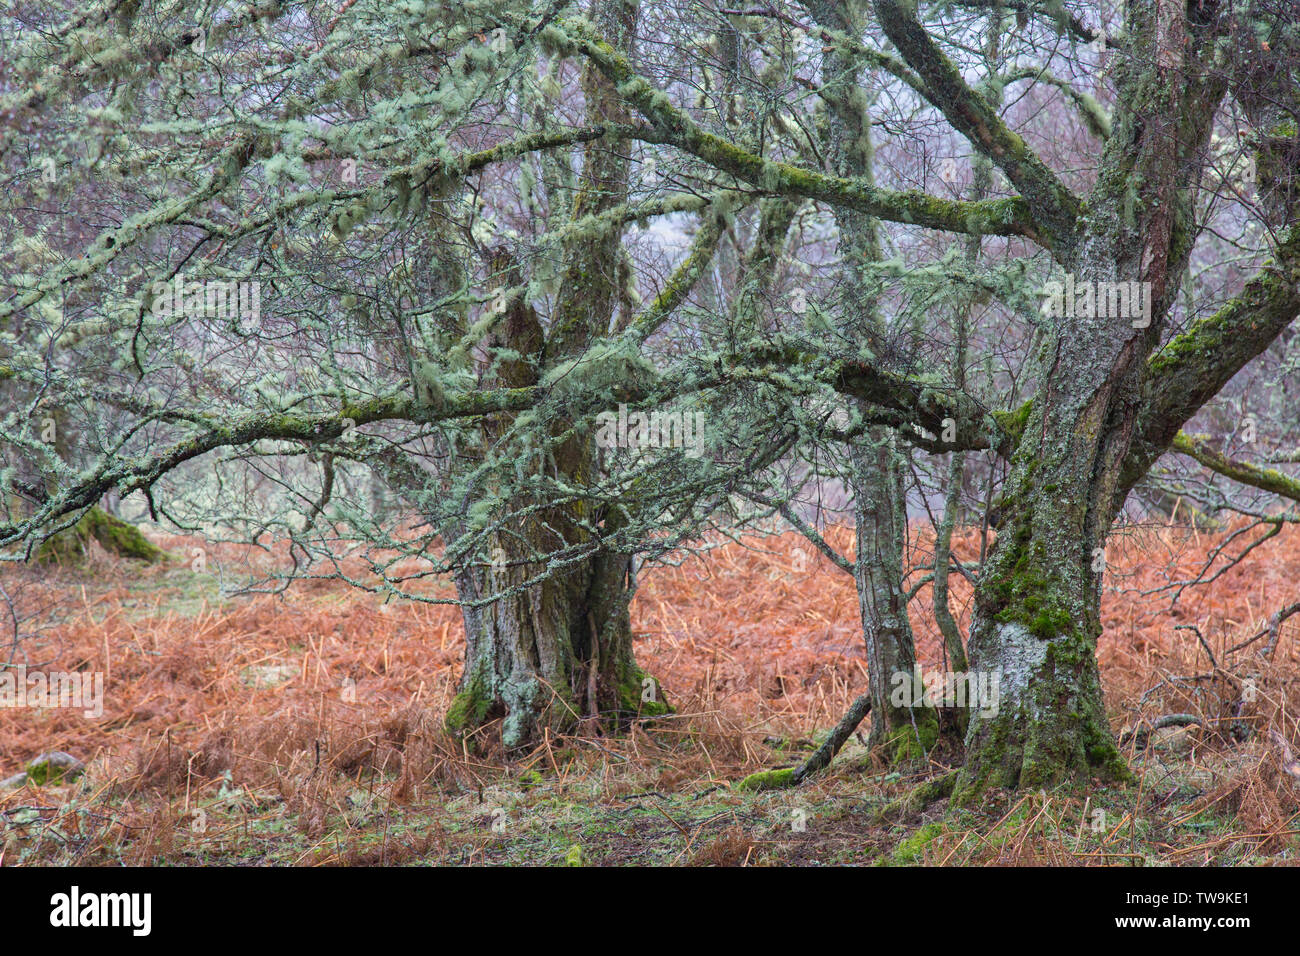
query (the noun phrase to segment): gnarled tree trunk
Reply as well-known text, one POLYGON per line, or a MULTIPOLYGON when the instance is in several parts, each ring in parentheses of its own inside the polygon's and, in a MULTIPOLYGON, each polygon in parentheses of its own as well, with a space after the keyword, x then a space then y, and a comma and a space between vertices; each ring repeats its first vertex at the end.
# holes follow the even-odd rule
POLYGON ((1089 282, 1147 282, 1150 313, 1119 316, 1083 314, 1048 316, 1035 361, 1035 399, 1011 461, 996 540, 976 591, 976 608, 969 648, 972 668, 997 680, 997 692, 974 712, 967 739, 968 757, 954 799, 970 801, 984 786, 1037 787, 1095 775, 1116 780, 1129 777, 1107 719, 1095 649, 1101 633, 1100 596, 1105 539, 1114 515, 1113 504, 1138 417, 1147 356, 1155 344, 1190 251, 1192 210, 1188 169, 1198 170, 1223 84, 1196 65, 1215 40, 1203 31, 1189 42, 1187 13, 1143 2, 1130 7, 1127 34, 1133 47, 1116 77, 1120 92, 1113 133, 1105 147, 1099 179, 1089 198, 1089 211, 1061 257, 1079 289, 1089 282))
MULTIPOLYGON (((550 556, 592 543, 588 525, 604 521, 604 530, 613 533, 618 514, 595 515, 584 501, 532 509, 537 502, 518 494, 503 504, 507 512, 522 515, 507 531, 494 536, 491 565, 465 567, 457 577, 467 638, 465 667, 459 691, 446 716, 449 729, 462 734, 502 717, 501 741, 512 748, 539 738, 543 729, 571 730, 584 718, 597 718, 610 728, 630 717, 662 714, 668 709, 658 684, 639 669, 633 659, 629 607, 635 583, 630 556, 601 550, 551 569, 545 579, 525 584, 548 567, 550 556)), ((570 244, 555 313, 548 331, 527 302, 513 302, 490 346, 504 357, 495 362, 497 386, 528 386, 541 381, 547 371, 580 357, 592 341, 610 330, 619 293, 621 236, 613 229, 593 235, 583 234, 570 244)), ((585 147, 581 186, 570 213, 575 221, 626 201, 628 165, 615 144, 596 141, 585 147)), ((526 467, 547 469, 573 486, 581 487, 600 471, 600 460, 592 432, 561 416, 550 424, 551 443, 545 459, 526 467)), ((626 109, 608 80, 588 65, 582 79, 591 124, 627 119, 626 109)), ((632 46, 637 15, 636 2, 604 0, 595 12, 603 33, 621 50, 632 46)), ((507 284, 521 281, 504 262, 497 273, 514 276, 507 284)))
POLYGON ((467 641, 465 668, 460 690, 447 714, 447 727, 460 734, 502 717, 501 741, 507 747, 516 747, 536 738, 544 726, 558 732, 572 730, 582 718, 599 718, 611 729, 627 719, 662 714, 668 709, 658 684, 635 664, 628 607, 633 589, 630 561, 626 556, 602 554, 525 588, 520 583, 537 574, 542 564, 528 558, 522 538, 527 539, 535 553, 544 553, 558 544, 540 521, 530 521, 517 537, 503 538, 502 561, 489 568, 467 568, 456 577, 461 599, 471 603, 489 595, 507 595, 482 606, 466 605, 463 610, 467 641))

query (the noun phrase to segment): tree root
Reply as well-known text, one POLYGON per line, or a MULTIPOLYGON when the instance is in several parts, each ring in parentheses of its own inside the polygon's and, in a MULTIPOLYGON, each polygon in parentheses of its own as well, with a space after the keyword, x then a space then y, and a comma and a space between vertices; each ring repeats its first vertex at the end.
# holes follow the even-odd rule
POLYGON ((878 810, 875 816, 877 822, 896 816, 906 816, 921 812, 934 802, 952 795, 959 774, 959 770, 952 770, 913 787, 909 792, 878 810))

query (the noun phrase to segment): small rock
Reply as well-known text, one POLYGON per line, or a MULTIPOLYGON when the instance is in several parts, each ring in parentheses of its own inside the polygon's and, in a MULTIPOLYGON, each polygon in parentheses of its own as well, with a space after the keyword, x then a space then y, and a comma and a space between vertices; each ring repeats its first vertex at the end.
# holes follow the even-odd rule
POLYGON ((11 789, 21 787, 27 782, 28 776, 26 770, 0 781, 0 789, 11 789))
POLYGON ((1213 790, 1221 783, 1222 778, 1212 770, 1204 767, 1190 767, 1182 775, 1185 784, 1189 787, 1203 792, 1213 790))
POLYGON ((27 764, 26 776, 36 785, 52 784, 71 781, 82 775, 85 769, 84 763, 66 752, 54 751, 39 755, 27 764))
POLYGON ((246 686, 261 689, 274 687, 284 683, 299 675, 301 671, 301 666, 293 664, 269 664, 267 665, 254 665, 244 669, 241 675, 241 682, 246 686))
POLYGON ((1195 743, 1195 733, 1198 728, 1194 727, 1168 727, 1155 731, 1151 736, 1151 746, 1159 750, 1167 750, 1174 753, 1187 753, 1191 751, 1195 743))

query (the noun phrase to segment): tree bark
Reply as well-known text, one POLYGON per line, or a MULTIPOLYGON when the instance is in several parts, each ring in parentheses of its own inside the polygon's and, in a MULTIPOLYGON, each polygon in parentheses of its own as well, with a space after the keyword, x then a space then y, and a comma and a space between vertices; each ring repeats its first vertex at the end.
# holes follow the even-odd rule
MULTIPOLYGON (((445 721, 449 730, 463 736, 501 717, 501 744, 511 749, 538 739, 544 730, 569 731, 589 717, 614 730, 631 718, 666 713, 661 687, 638 668, 633 657, 629 608, 635 584, 630 555, 600 550, 559 567, 552 566, 551 555, 591 543, 591 523, 613 533, 620 518, 616 513, 595 515, 586 501, 550 506, 516 493, 502 504, 504 514, 520 515, 507 532, 492 536, 489 563, 465 567, 457 577, 467 640, 464 674, 445 721), (549 568, 544 580, 524 584, 549 568)), ((496 361, 495 384, 510 387, 537 385, 546 371, 581 356, 591 343, 611 330, 617 299, 621 235, 614 229, 571 242, 551 329, 545 330, 528 302, 512 303, 489 348, 503 357, 496 361)), ((581 185, 570 212, 573 220, 610 209, 626 201, 628 164, 615 145, 592 141, 584 149, 581 185)), ((600 471, 601 463, 592 432, 559 415, 549 426, 549 439, 540 460, 519 467, 546 471, 579 488, 600 471)), ((626 110, 611 83, 589 64, 581 77, 591 123, 625 120, 626 110)), ((602 31, 619 50, 632 46, 638 9, 635 2, 604 0, 594 12, 602 31)), ((494 270, 508 287, 523 281, 511 264, 502 260, 494 270)), ((505 428, 500 423, 486 429, 489 440, 505 428)))
POLYGON ((599 720, 606 729, 615 730, 634 718, 661 715, 669 710, 657 681, 643 673, 634 661, 628 608, 633 590, 629 557, 601 554, 524 588, 521 583, 545 565, 533 557, 559 545, 539 518, 515 535, 500 540, 502 561, 495 566, 467 568, 457 576, 467 640, 464 677, 446 717, 448 729, 465 735, 501 717, 501 743, 509 749, 536 740, 544 729, 568 733, 587 717, 599 720), (481 607, 473 604, 489 594, 497 598, 481 607))
POLYGON ((868 675, 872 717, 869 746, 883 748, 891 762, 922 758, 938 740, 939 724, 937 712, 912 694, 917 666, 914 637, 908 616, 907 597, 903 585, 903 556, 906 539, 906 511, 897 440, 892 431, 873 429, 866 441, 852 452, 857 546, 855 576, 868 662, 868 675))
MULTIPOLYGON (((921 701, 898 695, 899 688, 909 691, 914 687, 917 661, 903 580, 907 530, 907 515, 903 479, 904 447, 892 429, 870 428, 849 452, 857 545, 854 574, 868 664, 871 725, 868 744, 883 751, 890 762, 922 758, 935 744, 939 733, 938 713, 921 701)), ((881 259, 878 220, 862 211, 839 207, 835 211, 841 257, 845 260, 842 332, 851 341, 862 341, 878 358, 888 354, 887 326, 879 311, 867 267, 881 259)), ((837 174, 874 185, 869 105, 860 81, 861 65, 850 52, 836 52, 828 58, 825 98, 827 102, 826 149, 837 174)), ((810 4, 810 10, 824 27, 855 34, 861 30, 860 13, 850 4, 832 0, 810 4)))
POLYGON ((1190 251, 1193 210, 1187 184, 1194 176, 1224 84, 1194 62, 1214 45, 1213 30, 1195 30, 1181 11, 1175 16, 1153 3, 1130 4, 1126 33, 1135 47, 1119 71, 1115 129, 1104 149, 1098 180, 1089 198, 1089 211, 1063 260, 1078 282, 1148 282, 1152 321, 1143 329, 1124 317, 1078 315, 1047 318, 1035 362, 1036 397, 1010 465, 998 533, 979 583, 969 650, 972 668, 997 680, 997 691, 978 702, 967 737, 967 762, 958 781, 954 801, 971 802, 987 786, 1038 787, 1096 776, 1116 780, 1131 776, 1115 744, 1105 710, 1095 648, 1101 633, 1100 604, 1101 574, 1094 571, 1113 517, 1113 504, 1136 425, 1149 352, 1156 343, 1190 251))

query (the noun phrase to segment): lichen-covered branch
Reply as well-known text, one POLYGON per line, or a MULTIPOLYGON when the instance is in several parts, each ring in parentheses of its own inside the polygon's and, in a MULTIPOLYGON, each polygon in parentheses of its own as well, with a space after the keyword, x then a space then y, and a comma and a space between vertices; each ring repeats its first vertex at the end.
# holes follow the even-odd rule
POLYGON ((578 22, 566 21, 549 29, 550 39, 558 46, 587 56, 618 85, 619 92, 653 124, 659 136, 644 131, 637 136, 648 142, 668 142, 720 170, 772 194, 804 197, 856 209, 887 221, 912 224, 963 234, 1021 236, 1042 242, 1042 237, 1025 201, 1018 197, 968 202, 947 200, 916 191, 894 191, 877 188, 856 180, 823 174, 759 156, 702 129, 649 82, 634 72, 629 62, 578 22))
POLYGON ((969 87, 952 61, 944 54, 916 18, 914 5, 910 11, 898 0, 875 0, 874 7, 878 18, 887 35, 924 81, 931 104, 941 111, 953 127, 1000 168, 1026 199, 1044 245, 1058 251, 1072 247, 1080 202, 1015 132, 1008 128, 985 98, 969 87))
POLYGON ((1144 404, 1118 489, 1116 507, 1170 445, 1185 423, 1219 392, 1240 370, 1267 348, 1300 314, 1300 225, 1292 225, 1275 251, 1275 257, 1245 284, 1243 291, 1211 315, 1199 320, 1171 340, 1149 360, 1144 390, 1144 404))
POLYGON ((1191 458, 1212 471, 1239 483, 1260 489, 1293 501, 1300 502, 1300 481, 1277 470, 1227 457, 1211 446, 1209 436, 1188 434, 1180 430, 1171 443, 1172 449, 1191 458))

